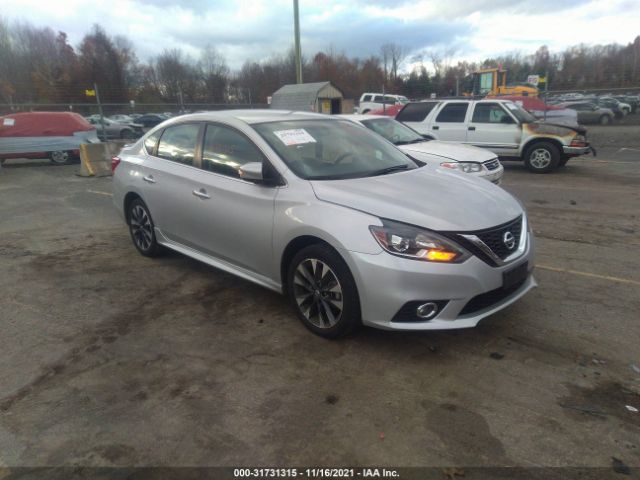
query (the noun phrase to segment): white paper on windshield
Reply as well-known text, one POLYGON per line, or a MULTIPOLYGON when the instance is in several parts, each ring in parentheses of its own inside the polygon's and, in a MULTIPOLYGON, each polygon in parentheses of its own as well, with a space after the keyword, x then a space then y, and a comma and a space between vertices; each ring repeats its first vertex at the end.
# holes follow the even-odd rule
POLYGON ((316 143, 316 140, 304 129, 290 129, 288 130, 274 131, 274 134, 287 146, 291 146, 304 144, 311 143, 316 143))
POLYGON ((11 118, 5 118, 3 121, 3 125, 6 126, 14 126, 15 124, 15 119, 11 118))

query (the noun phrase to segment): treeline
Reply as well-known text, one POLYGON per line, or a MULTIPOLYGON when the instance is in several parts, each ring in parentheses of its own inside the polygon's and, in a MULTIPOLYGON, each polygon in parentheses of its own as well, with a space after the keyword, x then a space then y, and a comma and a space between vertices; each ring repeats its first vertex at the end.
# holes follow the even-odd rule
MULTIPOLYGON (((35 103, 83 103, 88 101, 84 91, 97 83, 103 103, 127 103, 131 100, 141 103, 266 103, 267 97, 284 84, 295 82, 295 62, 293 52, 259 61, 246 61, 238 71, 231 71, 226 60, 212 44, 204 48, 199 58, 191 58, 178 49, 167 49, 146 63, 137 59, 132 41, 123 36, 112 36, 96 24, 75 48, 70 44, 66 34, 26 23, 9 24, 0 18, 0 103, 12 104, 35 103)), ((365 91, 381 91, 383 84, 387 92, 407 95, 412 98, 423 98, 432 93, 446 95, 470 90, 469 75, 478 68, 501 66, 508 69, 509 82, 524 82, 529 74, 548 75, 550 90, 640 87, 640 35, 629 45, 575 46, 554 54, 544 45, 531 55, 515 54, 487 59, 482 62, 453 62, 456 52, 431 50, 415 56, 399 45, 392 43, 383 45, 377 54, 364 59, 351 57, 331 49, 303 58, 303 76, 305 82, 330 80, 343 91, 346 98, 357 98, 365 91), (402 66, 411 66, 410 73, 402 73, 402 66)))

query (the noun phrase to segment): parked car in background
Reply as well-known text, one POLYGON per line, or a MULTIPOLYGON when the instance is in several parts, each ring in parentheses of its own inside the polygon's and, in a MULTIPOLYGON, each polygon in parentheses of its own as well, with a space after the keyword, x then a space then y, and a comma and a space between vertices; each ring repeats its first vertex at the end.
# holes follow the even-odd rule
POLYGON ((530 171, 536 173, 547 173, 565 165, 570 158, 588 153, 593 151, 586 139, 586 131, 583 127, 551 124, 539 121, 529 113, 511 101, 496 99, 470 100, 457 99, 449 99, 407 104, 399 113, 396 118, 420 133, 436 140, 468 144, 488 149, 496 153, 503 160, 523 160, 530 171))
POLYGON ((143 134, 142 125, 135 123, 122 123, 114 121, 108 118, 104 118, 104 135, 101 122, 99 118, 98 119, 90 118, 89 121, 96 128, 99 138, 104 139, 106 133, 106 140, 113 139, 134 139, 138 138, 143 134))
POLYGON ((10 158, 49 158, 53 164, 66 164, 79 157, 79 146, 84 143, 99 143, 95 128, 78 114, 70 112, 27 112, 0 116, 0 160, 3 161, 10 158))
POLYGON ((360 98, 359 105, 355 113, 365 114, 373 110, 378 110, 383 108, 383 106, 403 105, 408 103, 409 101, 405 96, 377 93, 364 93, 360 98))
POLYGON ((631 106, 625 103, 623 103, 611 97, 597 97, 593 102, 600 107, 611 109, 614 113, 616 118, 622 118, 626 115, 631 112, 631 106))
POLYGON ((576 111, 579 123, 584 124, 595 124, 608 125, 612 123, 615 117, 614 113, 611 109, 597 106, 596 104, 589 102, 578 102, 574 103, 570 103, 562 104, 567 108, 576 111))
POLYGON ((620 102, 628 104, 630 107, 630 113, 635 114, 640 104, 640 98, 636 96, 626 95, 616 95, 612 97, 620 102))
POLYGON ((562 106, 549 104, 539 97, 523 96, 500 96, 499 99, 512 101, 533 115, 537 120, 543 120, 548 123, 560 124, 574 126, 578 124, 578 118, 577 113, 573 110, 565 108, 562 106))
POLYGON ((169 120, 120 153, 113 161, 113 202, 128 226, 133 244, 142 255, 155 256, 164 246, 288 296, 299 319, 313 332, 324 337, 339 337, 363 324, 389 330, 414 330, 467 328, 518 300, 537 285, 533 277, 533 233, 522 204, 501 187, 444 169, 434 169, 412 159, 378 135, 348 120, 318 114, 272 110, 238 110, 186 115, 169 120))
POLYGON ((399 104, 395 105, 385 106, 382 108, 377 110, 373 110, 366 113, 368 115, 382 115, 391 117, 395 118, 396 114, 407 104, 399 104))
POLYGON ((412 157, 424 162, 431 167, 439 167, 451 169, 499 184, 504 174, 504 168, 495 154, 487 150, 471 146, 455 144, 426 139, 409 127, 387 116, 365 115, 343 115, 339 116, 360 124, 382 136, 412 157))
POLYGON ((168 118, 164 116, 159 114, 146 114, 139 117, 135 120, 137 124, 141 124, 143 127, 148 128, 154 127, 161 123, 168 118))
POLYGON ((117 115, 112 115, 108 117, 109 119, 119 123, 133 123, 134 121, 133 117, 129 115, 119 114, 115 114, 117 115))

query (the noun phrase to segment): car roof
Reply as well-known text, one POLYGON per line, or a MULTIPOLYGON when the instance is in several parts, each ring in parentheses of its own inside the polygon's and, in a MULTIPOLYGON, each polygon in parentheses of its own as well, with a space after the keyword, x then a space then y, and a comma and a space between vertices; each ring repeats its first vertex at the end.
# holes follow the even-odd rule
POLYGON ((210 121, 235 119, 248 124, 254 124, 278 121, 316 119, 331 119, 331 116, 317 113, 283 110, 257 109, 238 109, 232 110, 211 111, 199 113, 189 114, 174 117, 170 120, 181 121, 189 120, 194 121, 210 121))

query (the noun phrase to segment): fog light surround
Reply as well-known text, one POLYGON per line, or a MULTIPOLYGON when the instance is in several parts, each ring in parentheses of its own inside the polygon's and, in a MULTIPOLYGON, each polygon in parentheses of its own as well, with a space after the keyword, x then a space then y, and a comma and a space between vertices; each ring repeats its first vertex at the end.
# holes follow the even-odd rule
POLYGON ((428 302, 418 306, 416 310, 416 317, 426 320, 430 320, 438 314, 439 310, 438 304, 434 302, 428 302))

